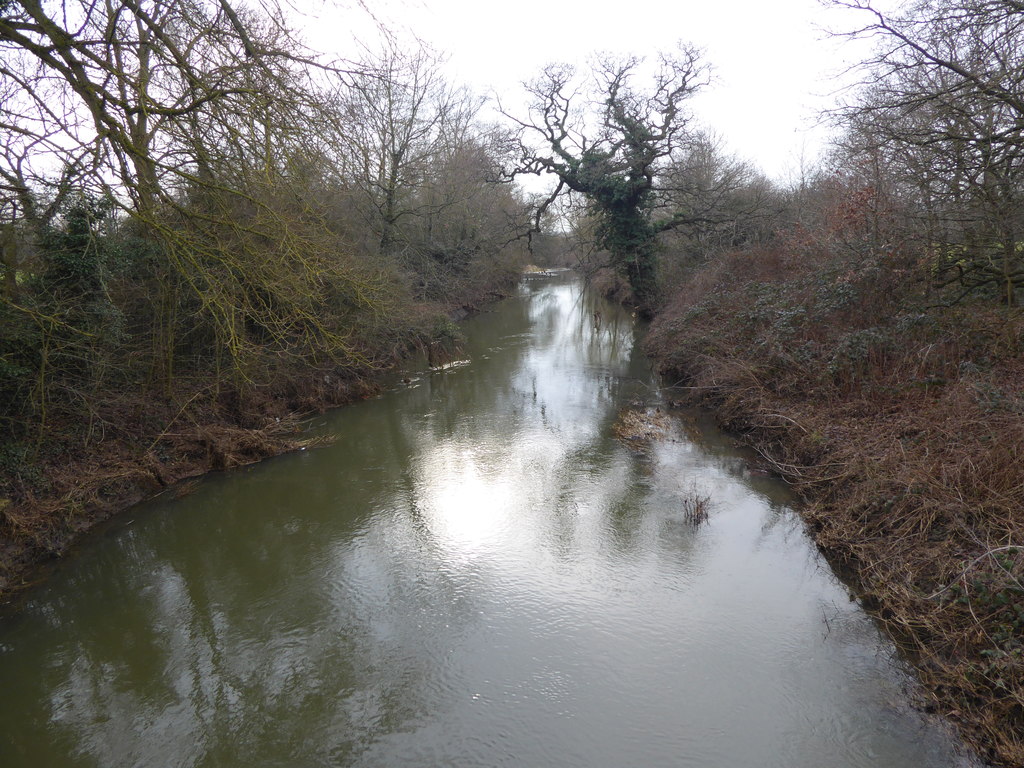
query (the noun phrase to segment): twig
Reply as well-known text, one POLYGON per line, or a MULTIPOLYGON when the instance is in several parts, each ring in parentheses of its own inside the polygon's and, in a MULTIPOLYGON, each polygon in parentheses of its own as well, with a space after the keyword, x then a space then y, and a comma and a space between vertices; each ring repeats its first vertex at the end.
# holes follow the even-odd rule
MULTIPOLYGON (((941 589, 926 598, 929 600, 934 599, 948 590, 964 577, 976 564, 985 558, 1001 551, 1013 550, 1016 551, 1022 548, 1016 545, 1007 545, 998 547, 988 550, 969 563, 954 580, 941 589)), ((1003 568, 1019 588, 1024 589, 1024 585, 1013 576, 1010 572, 1003 568)))

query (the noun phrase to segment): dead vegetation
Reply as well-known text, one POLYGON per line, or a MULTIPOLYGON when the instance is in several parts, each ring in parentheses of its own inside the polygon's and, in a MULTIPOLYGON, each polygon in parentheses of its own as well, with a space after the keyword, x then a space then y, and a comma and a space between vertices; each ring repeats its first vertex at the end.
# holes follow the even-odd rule
POLYGON ((682 500, 683 520, 696 529, 709 520, 712 503, 710 494, 700 489, 694 485, 682 500))
POLYGON ((1004 766, 1024 766, 1024 343, 1024 311, 985 304, 949 308, 937 307, 904 264, 890 254, 859 262, 811 261, 806 252, 733 255, 699 274, 655 324, 647 344, 677 388, 672 396, 712 406, 724 427, 742 434, 809 501, 805 511, 821 547, 839 569, 850 575, 861 602, 875 615, 918 669, 930 697, 924 706, 952 718, 989 761, 1004 766))
POLYGON ((631 407, 622 410, 612 428, 616 438, 635 448, 647 448, 652 440, 665 438, 668 434, 670 423, 668 416, 658 408, 631 407))
POLYGON ((24 472, 6 488, 10 497, 0 498, 0 597, 30 584, 33 565, 62 554, 80 533, 134 503, 167 490, 177 496, 186 494, 193 487, 185 480, 210 472, 247 465, 279 454, 329 442, 330 438, 302 436, 304 418, 290 407, 300 405, 318 410, 364 398, 378 389, 368 380, 328 381, 318 374, 308 383, 292 382, 288 393, 247 404, 243 415, 232 402, 189 401, 184 408, 126 397, 110 400, 100 417, 109 425, 103 439, 89 445, 67 441, 61 445, 50 444, 28 475, 24 472), (156 424, 167 425, 155 432, 156 424))

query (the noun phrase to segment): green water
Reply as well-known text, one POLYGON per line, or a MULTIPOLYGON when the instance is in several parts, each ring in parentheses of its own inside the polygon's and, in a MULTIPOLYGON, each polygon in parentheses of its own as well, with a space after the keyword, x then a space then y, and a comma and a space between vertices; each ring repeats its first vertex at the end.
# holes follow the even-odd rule
POLYGON ((635 327, 628 313, 584 295, 577 281, 566 276, 525 281, 518 295, 466 324, 466 361, 442 371, 410 370, 384 396, 321 417, 312 429, 337 436, 335 444, 205 479, 192 495, 140 505, 86 543, 0 623, 0 766, 382 766, 808 768, 955 766, 965 764, 942 729, 913 711, 891 650, 813 550, 781 484, 754 474, 725 437, 680 418, 646 451, 622 444, 611 432, 619 409, 658 404, 659 384, 635 344, 635 327), (684 515, 693 494, 711 497, 709 520, 695 527, 684 515))

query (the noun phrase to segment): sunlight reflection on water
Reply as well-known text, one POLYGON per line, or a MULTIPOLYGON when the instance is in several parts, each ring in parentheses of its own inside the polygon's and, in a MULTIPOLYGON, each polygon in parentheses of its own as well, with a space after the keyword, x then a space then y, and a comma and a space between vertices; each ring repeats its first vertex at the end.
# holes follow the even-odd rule
POLYGON ((659 404, 658 382, 634 344, 636 330, 629 314, 585 294, 571 277, 526 282, 518 296, 467 323, 467 363, 441 371, 408 370, 387 395, 329 414, 317 429, 337 435, 336 444, 208 478, 188 498, 151 502, 92 541, 0 627, 0 760, 3 767, 80 765, 583 766, 627 766, 906 768, 959 765, 953 743, 910 708, 892 652, 813 549, 781 483, 745 473, 745 461, 720 434, 676 419, 663 439, 630 448, 612 437, 619 409, 659 404), (699 527, 687 522, 683 501, 696 490, 712 497, 711 518, 699 527))

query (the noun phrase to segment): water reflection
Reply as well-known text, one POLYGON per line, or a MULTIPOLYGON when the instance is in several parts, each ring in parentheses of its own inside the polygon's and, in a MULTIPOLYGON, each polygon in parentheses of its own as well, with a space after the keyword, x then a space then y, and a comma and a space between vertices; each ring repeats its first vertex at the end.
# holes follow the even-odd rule
POLYGON ((469 324, 468 364, 443 371, 413 371, 387 396, 330 414, 320 428, 338 436, 337 444, 209 479, 189 498, 152 503, 88 547, 0 627, 0 764, 6 766, 120 765, 541 766, 950 766, 958 763, 951 744, 909 709, 887 647, 817 558, 778 483, 748 474, 747 463, 721 437, 680 421, 670 437, 639 453, 610 436, 620 406, 658 397, 648 364, 635 348, 632 317, 583 293, 571 279, 526 283, 519 296, 469 324), (711 521, 698 528, 687 522, 682 501, 696 489, 715 500, 711 521))

